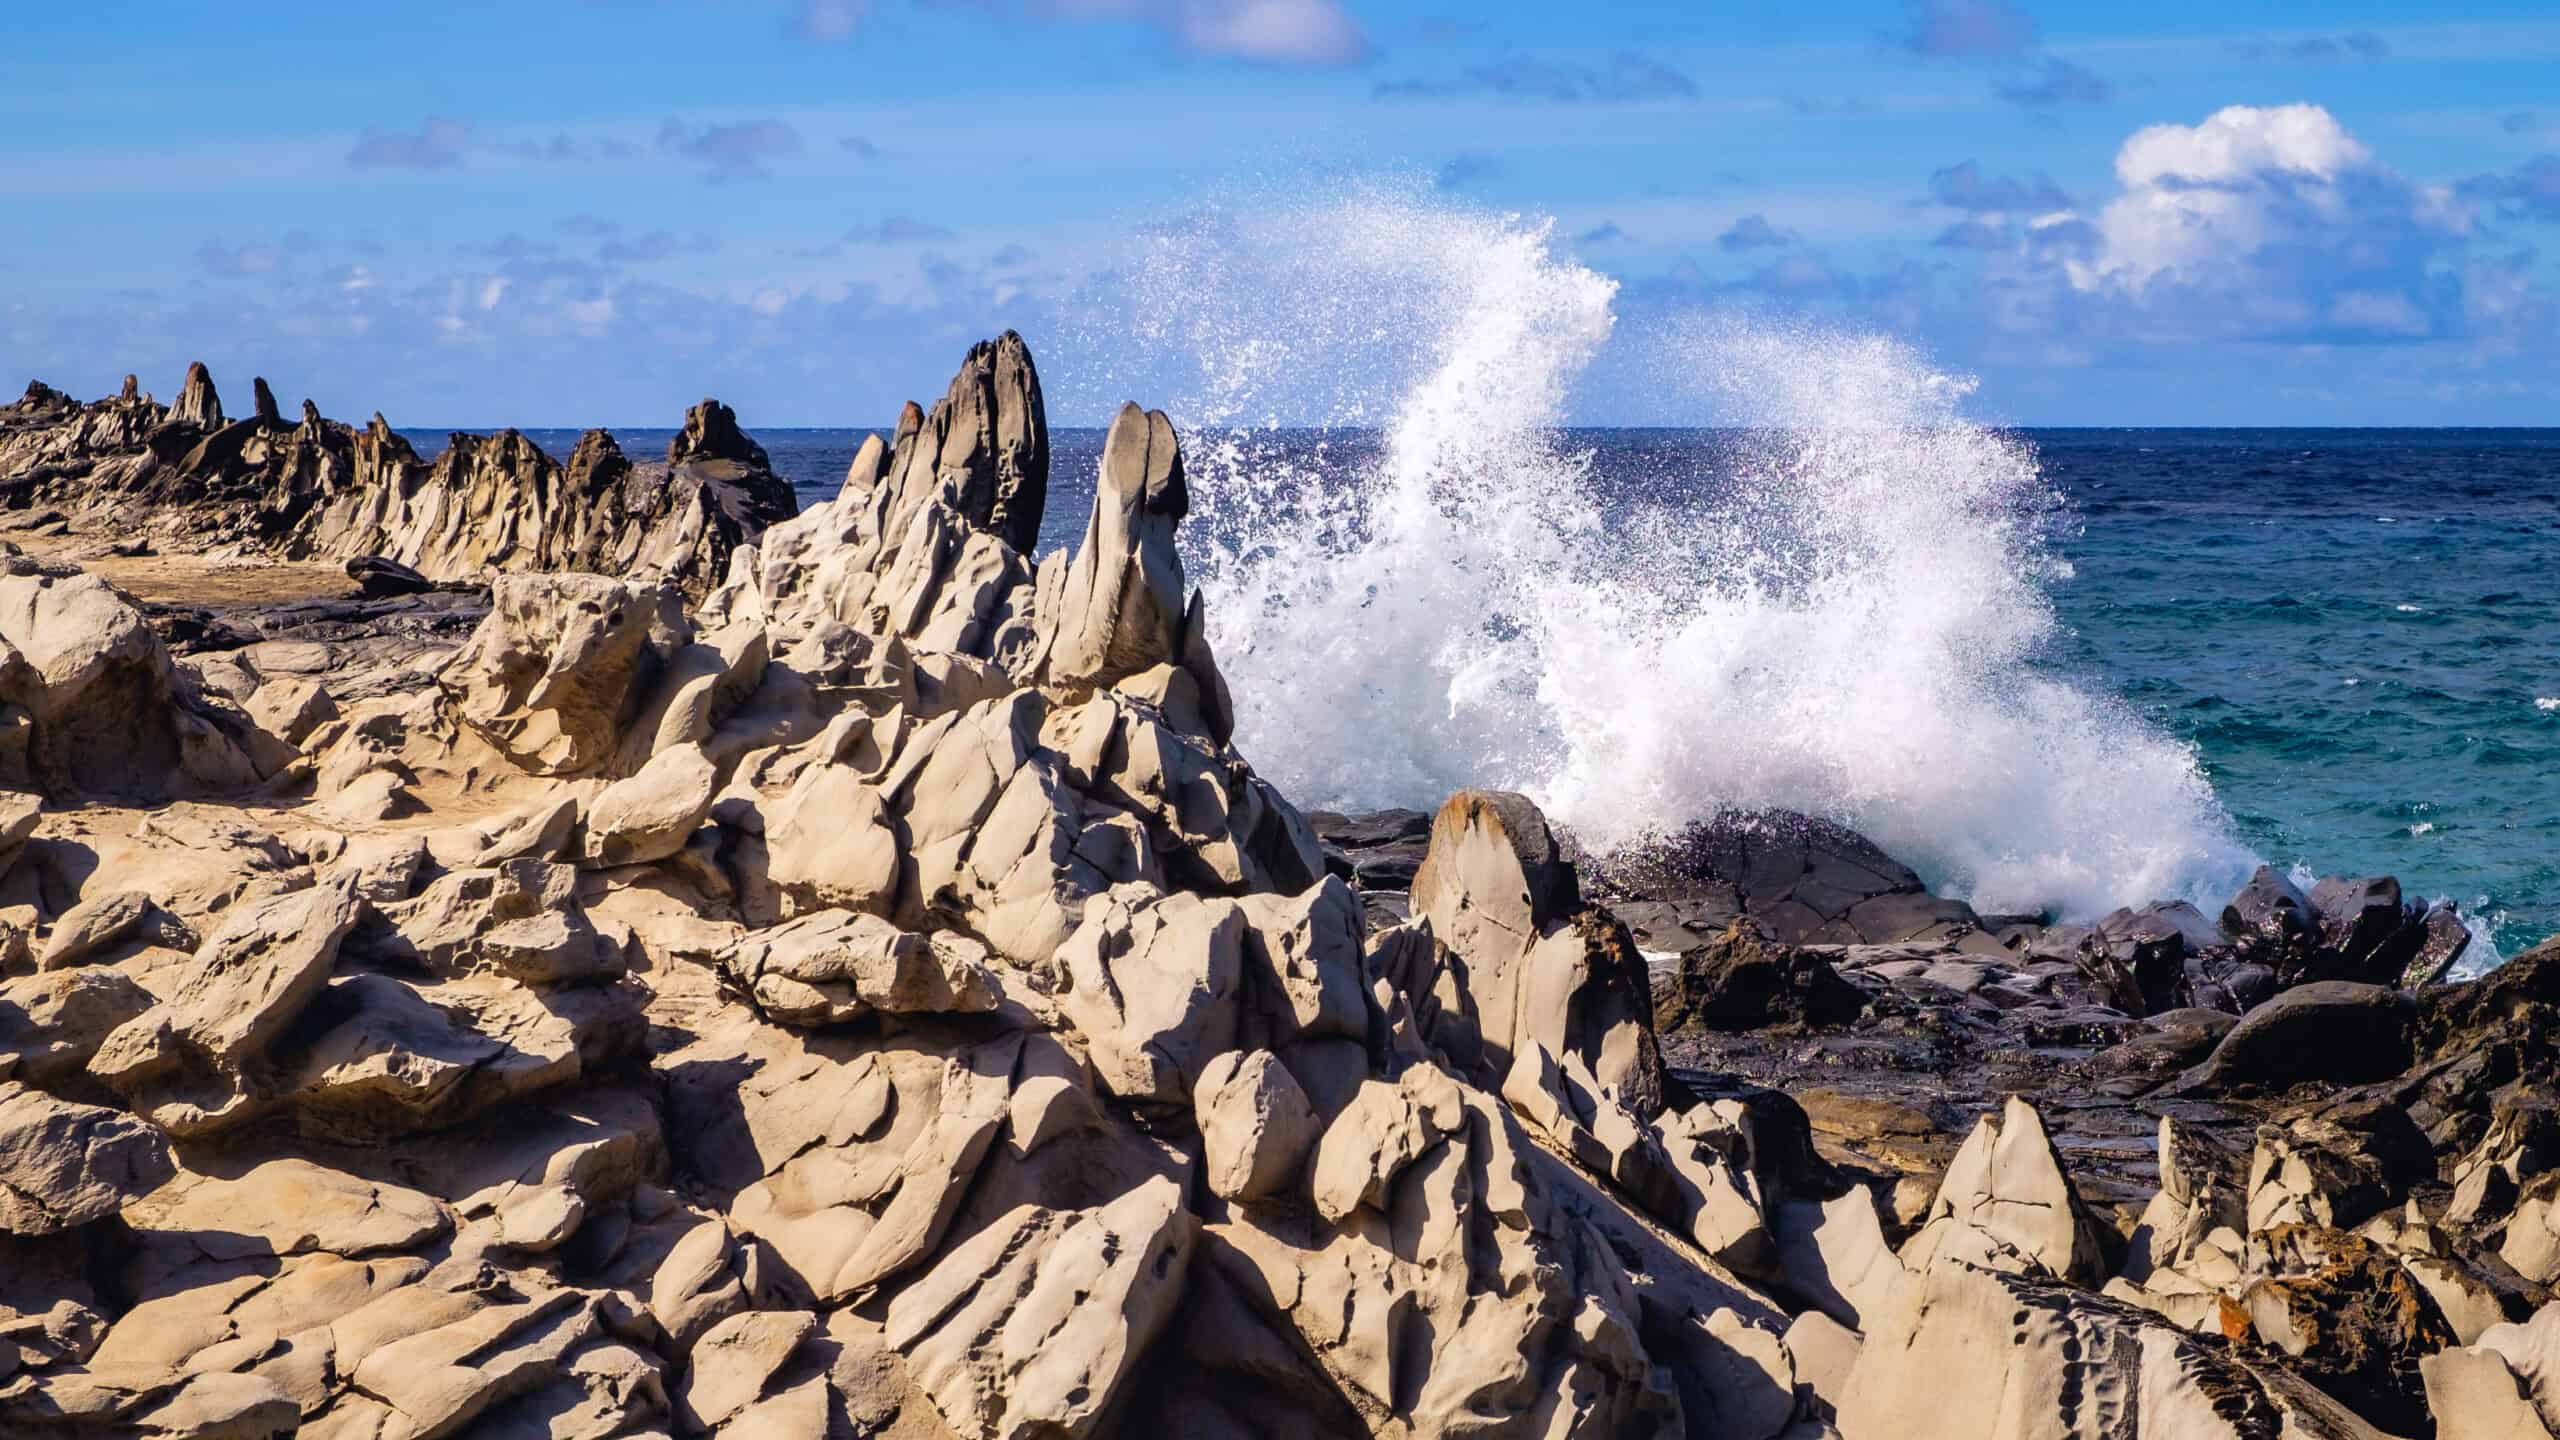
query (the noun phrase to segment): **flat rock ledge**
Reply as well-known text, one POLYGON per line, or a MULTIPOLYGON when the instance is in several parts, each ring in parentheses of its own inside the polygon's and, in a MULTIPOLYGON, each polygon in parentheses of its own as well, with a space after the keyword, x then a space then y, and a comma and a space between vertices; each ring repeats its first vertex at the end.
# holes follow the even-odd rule
POLYGON ((2453 985, 2444 923, 2381 882, 2255 883, 2220 917, 2156 905, 2085 930, 1970 912, 1852 834, 1803 817, 1719 817, 1639 853, 1587 857, 1520 795, 1464 790, 1430 814, 1306 815, 1252 771, 1176 538, 1188 507, 1180 440, 1163 414, 1126 407, 1111 427, 1082 544, 1033 564, 1049 447, 1031 356, 1011 335, 972 350, 943 400, 864 448, 838 497, 793 515, 725 408, 697 408, 657 483, 591 435, 565 469, 573 507, 428 523, 388 497, 529 495, 560 476, 518 436, 461 443, 421 472, 385 428, 226 417, 200 366, 167 408, 135 393, 87 407, 40 388, 0 417, 0 500, 170 519, 167 539, 357 558, 358 598, 224 610, 140 600, 71 564, 0 562, 0 1434, 36 1437, 1286 1437, 2544 1437, 2560 1432, 2559 947, 2453 985))

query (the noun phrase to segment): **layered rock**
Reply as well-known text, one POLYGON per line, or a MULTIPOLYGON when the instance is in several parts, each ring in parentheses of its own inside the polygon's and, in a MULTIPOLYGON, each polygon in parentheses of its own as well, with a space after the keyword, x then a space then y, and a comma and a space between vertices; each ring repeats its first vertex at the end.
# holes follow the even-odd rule
POLYGON ((164 408, 131 393, 83 407, 40 385, 0 413, 0 504, 53 511, 79 529, 163 535, 164 545, 225 546, 288 557, 386 561, 436 581, 484 582, 495 572, 578 570, 669 582, 698 597, 726 575, 732 553, 796 511, 795 497, 725 406, 709 399, 689 413, 663 464, 634 464, 605 430, 588 431, 563 464, 513 429, 486 436, 456 433, 431 464, 377 414, 361 429, 325 419, 305 400, 299 423, 287 424, 264 378, 255 381, 258 404, 246 420, 226 421, 209 373, 194 364, 176 404, 164 408))

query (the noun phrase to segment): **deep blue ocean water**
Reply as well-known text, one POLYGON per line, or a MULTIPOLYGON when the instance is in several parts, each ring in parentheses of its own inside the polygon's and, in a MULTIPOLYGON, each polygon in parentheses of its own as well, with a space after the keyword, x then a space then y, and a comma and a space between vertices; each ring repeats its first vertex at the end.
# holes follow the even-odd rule
MULTIPOLYGON (((2560 430, 2027 430, 2047 477, 2063 499, 2050 544, 2071 572, 2048 587, 2063 629, 2040 664, 2115 695, 2195 750, 2241 841, 2272 861, 2324 873, 2396 873, 2413 896, 2449 898, 2491 921, 2506 954, 2560 931, 2560 539, 2560 430)), ((1594 451, 1593 482, 1656 493, 1712 475, 1717 449, 1712 432, 1586 431, 1571 440, 1594 451)), ((757 437, 807 503, 833 494, 863 430, 763 430, 757 437)), ((1100 431, 1054 432, 1053 485, 1042 549, 1073 543, 1087 515, 1100 431)), ((670 431, 618 432, 634 456, 661 454, 670 431)), ((576 432, 535 431, 538 444, 565 456, 576 432)), ((1334 446, 1356 455, 1361 438, 1336 436, 1334 446)))

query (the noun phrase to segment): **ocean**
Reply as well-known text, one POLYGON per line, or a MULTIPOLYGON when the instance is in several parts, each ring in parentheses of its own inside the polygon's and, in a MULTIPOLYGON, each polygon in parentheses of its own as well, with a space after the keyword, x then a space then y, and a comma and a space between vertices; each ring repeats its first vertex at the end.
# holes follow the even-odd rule
MULTIPOLYGON (((2560 591, 2560 430, 1991 430, 1962 426, 1953 440, 1870 436, 1820 455, 1731 429, 1561 430, 1537 440, 1536 483, 1584 491, 1579 505, 1524 508, 1532 535, 1486 544, 1410 538, 1439 524, 1502 527, 1500 487, 1438 473, 1417 488, 1425 517, 1380 517, 1355 497, 1381 489, 1393 432, 1277 430, 1189 438, 1199 512, 1183 533, 1245 714, 1245 753, 1308 805, 1425 805, 1459 782, 1518 785, 1580 824, 1615 834, 1735 803, 1819 809, 1866 828, 1938 884, 1990 908, 2089 914, 2161 894, 2215 903, 2258 858, 2301 873, 2395 873, 2413 897, 2451 899, 2504 954, 2560 932, 2560 591), (1905 486, 1920 494, 1882 509, 1895 535, 1837 511, 1905 486), (1509 564, 1540 569, 1528 590, 1495 575, 1432 576, 1509 564), (1575 603, 1617 607, 1616 623, 1582 629, 1575 603)), ((1102 432, 1057 430, 1042 551, 1074 544, 1087 516, 1102 432)), ((832 496, 864 430, 759 431, 806 505, 832 496)), ((632 454, 659 454, 670 431, 621 431, 632 454)), ((575 432, 538 431, 536 441, 565 455, 575 432)), ((1521 458, 1489 457, 1516 481, 1521 458)))

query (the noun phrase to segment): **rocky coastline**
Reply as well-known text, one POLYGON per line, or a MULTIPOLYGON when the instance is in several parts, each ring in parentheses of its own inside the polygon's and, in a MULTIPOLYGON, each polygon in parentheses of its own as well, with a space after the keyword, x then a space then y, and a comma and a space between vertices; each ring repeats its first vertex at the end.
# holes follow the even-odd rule
POLYGON ((137 390, 85 405, 39 384, 0 412, 0 1435, 621 1437, 1591 1436, 1778 1437, 2527 1437, 2560 1435, 2560 943, 2456 982, 2468 932, 2385 877, 2254 878, 2217 914, 2161 902, 2080 926, 1974 913, 1854 833, 1802 815, 1721 815, 1631 852, 1586 855, 1521 795, 1462 790, 1432 812, 1307 813, 1253 771, 1176 537, 1191 504, 1173 425, 1131 404, 1113 420, 1081 543, 1034 562, 1050 457, 1037 369, 1013 334, 972 349, 943 398, 864 447, 837 497, 803 511, 725 406, 697 406, 661 465, 590 431, 563 464, 514 433, 459 437, 430 465, 385 425, 283 419, 263 380, 251 418, 231 421, 201 365, 166 407, 137 390))

